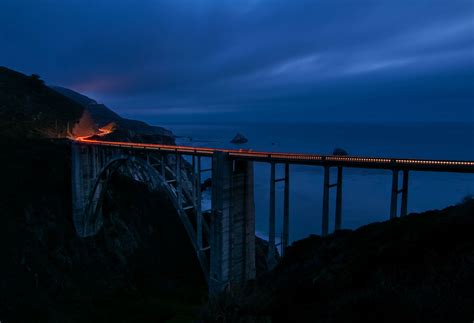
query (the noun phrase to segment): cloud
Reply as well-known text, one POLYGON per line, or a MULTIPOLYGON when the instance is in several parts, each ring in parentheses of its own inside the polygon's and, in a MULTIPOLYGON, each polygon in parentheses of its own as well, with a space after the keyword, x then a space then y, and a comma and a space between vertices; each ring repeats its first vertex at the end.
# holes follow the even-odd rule
MULTIPOLYGON (((381 119, 393 118, 392 112, 375 110, 373 102, 378 95, 368 92, 359 84, 374 84, 387 86, 377 91, 400 97, 416 97, 417 90, 426 91, 426 79, 443 103, 455 92, 465 99, 460 105, 474 103, 472 94, 458 91, 459 84, 444 81, 447 75, 471 81, 474 70, 473 54, 474 50, 474 7, 471 0, 415 0, 409 2, 390 0, 297 0, 293 1, 275 0, 139 0, 3 0, 0 4, 0 38, 5 45, 0 52, 0 63, 27 73, 40 73, 49 83, 67 86, 89 94, 122 111, 161 113, 171 116, 175 108, 177 119, 188 113, 224 116, 252 111, 252 118, 266 118, 270 106, 278 107, 278 115, 284 120, 296 118, 295 111, 303 111, 308 117, 333 119, 342 114, 355 117, 376 115, 381 119), (345 102, 355 100, 361 102, 358 108, 348 109, 341 103, 343 97, 345 102), (411 85, 393 87, 393 83, 411 85), (357 89, 348 93, 346 87, 357 89), (324 88, 330 94, 321 94, 324 88)), ((426 105, 430 98, 423 98, 426 105)))

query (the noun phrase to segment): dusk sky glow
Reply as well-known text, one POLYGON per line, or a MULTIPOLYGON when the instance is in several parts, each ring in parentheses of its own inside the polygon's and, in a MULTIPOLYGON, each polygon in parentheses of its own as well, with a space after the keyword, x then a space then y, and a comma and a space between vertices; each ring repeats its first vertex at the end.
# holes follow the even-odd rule
POLYGON ((259 0, 30 0, 2 0, 0 4, 0 64, 27 74, 38 73, 50 84, 64 86, 88 95, 124 115, 139 118, 152 115, 158 122, 223 121, 303 121, 307 122, 344 121, 364 122, 403 121, 474 121, 474 0, 352 0, 297 0, 293 1, 259 0))

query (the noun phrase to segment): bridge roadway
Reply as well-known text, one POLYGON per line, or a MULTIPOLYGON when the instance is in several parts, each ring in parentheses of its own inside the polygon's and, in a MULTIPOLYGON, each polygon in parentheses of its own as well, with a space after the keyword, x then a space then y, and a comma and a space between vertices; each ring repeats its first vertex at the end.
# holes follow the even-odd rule
POLYGON ((230 284, 237 284, 255 278, 255 217, 253 179, 253 162, 261 162, 270 164, 269 221, 268 234, 269 240, 268 263, 271 268, 275 264, 276 238, 276 183, 283 182, 283 220, 281 236, 281 248, 283 255, 289 243, 290 211, 290 165, 295 164, 324 167, 321 235, 326 236, 329 232, 330 189, 336 189, 334 230, 342 230, 343 168, 385 169, 392 172, 392 181, 390 205, 390 219, 408 215, 409 171, 424 171, 474 173, 474 161, 466 161, 324 155, 194 147, 94 140, 89 138, 76 138, 72 149, 73 218, 78 234, 82 237, 96 234, 102 225, 101 200, 110 175, 118 168, 127 165, 135 170, 135 176, 140 177, 154 187, 161 183, 173 202, 194 248, 208 283, 210 293, 218 292, 230 284), (201 172, 211 171, 212 184, 211 210, 202 211, 201 186, 201 172), (192 156, 191 174, 182 165, 180 155, 192 156), (212 159, 212 169, 201 169, 201 156, 212 159), (283 178, 276 178, 276 167, 279 163, 284 165, 283 178), (330 168, 337 168, 337 177, 332 183, 330 168), (398 196, 401 195, 401 205, 398 209, 398 196), (402 181, 399 186, 400 172, 402 181))
POLYGON ((165 152, 172 152, 184 155, 205 156, 211 157, 214 152, 224 152, 229 154, 230 158, 237 159, 244 159, 258 162, 283 163, 322 166, 329 166, 395 170, 393 169, 420 171, 453 172, 466 173, 474 173, 474 161, 446 160, 402 158, 362 157, 358 156, 342 156, 299 153, 263 152, 258 151, 199 147, 166 145, 124 142, 103 141, 88 139, 78 139, 79 142, 88 144, 114 147, 162 151, 165 152))

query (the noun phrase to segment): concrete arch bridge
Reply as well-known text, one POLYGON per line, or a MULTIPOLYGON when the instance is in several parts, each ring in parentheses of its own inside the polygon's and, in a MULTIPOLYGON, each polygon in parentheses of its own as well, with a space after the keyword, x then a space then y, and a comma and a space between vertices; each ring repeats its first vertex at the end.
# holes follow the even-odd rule
POLYGON ((255 277, 255 220, 253 162, 261 162, 270 164, 269 243, 269 259, 272 259, 275 248, 275 184, 282 181, 284 185, 282 248, 283 252, 288 245, 289 239, 290 210, 289 203, 290 164, 299 164, 324 167, 322 223, 322 236, 329 234, 329 190, 336 187, 335 230, 340 230, 342 221, 342 202, 343 168, 385 169, 392 171, 392 181, 390 217, 404 216, 408 213, 409 171, 424 171, 474 173, 474 161, 433 160, 325 155, 293 153, 260 152, 236 150, 121 142, 113 142, 82 139, 72 143, 73 220, 79 237, 94 236, 103 225, 101 202, 111 174, 124 166, 131 177, 148 184, 150 188, 162 188, 170 197, 193 246, 206 278, 211 293, 221 290, 230 284, 240 284, 255 277), (203 172, 211 172, 212 184, 211 210, 202 210, 201 181, 203 172), (275 178, 275 168, 278 163, 284 165, 284 178, 275 178), (202 169, 201 158, 212 159, 211 168, 202 169), (337 179, 333 184, 330 180, 330 167, 337 168, 337 179), (401 206, 398 214, 398 197, 401 193, 401 206), (186 162, 182 156, 191 156, 191 163, 186 162), (400 172, 403 181, 400 189, 399 184, 400 172))

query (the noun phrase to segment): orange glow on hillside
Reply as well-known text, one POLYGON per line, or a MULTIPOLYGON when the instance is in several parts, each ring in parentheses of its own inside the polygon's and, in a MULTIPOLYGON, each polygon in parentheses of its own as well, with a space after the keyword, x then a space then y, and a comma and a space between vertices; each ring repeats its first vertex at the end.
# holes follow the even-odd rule
POLYGON ((107 135, 111 133, 115 130, 115 127, 111 128, 108 128, 107 125, 97 130, 98 132, 92 135, 80 136, 74 136, 74 138, 73 139, 77 141, 86 141, 93 142, 96 140, 89 140, 86 138, 89 138, 93 136, 97 136, 102 137, 107 135))

